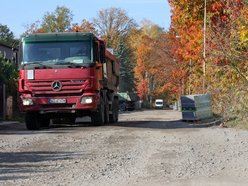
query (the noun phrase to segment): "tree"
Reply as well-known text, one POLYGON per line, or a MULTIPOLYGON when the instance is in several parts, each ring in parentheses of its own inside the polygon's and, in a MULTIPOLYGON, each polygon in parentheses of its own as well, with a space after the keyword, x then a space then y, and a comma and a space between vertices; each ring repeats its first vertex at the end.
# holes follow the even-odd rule
POLYGON ((7 90, 7 94, 10 95, 16 95, 17 87, 17 83, 18 72, 14 63, 5 59, 4 58, 1 52, 0 53, 0 83, 2 83, 6 84, 7 90))
MULTIPOLYGON (((6 86, 6 95, 9 96, 13 96, 14 100, 15 100, 14 103, 15 109, 17 109, 17 105, 15 103, 17 103, 17 96, 16 91, 17 93, 17 84, 18 72, 16 64, 11 61, 5 59, 3 54, 0 51, 0 84, 5 84, 6 86)), ((19 42, 18 40, 14 38, 14 35, 12 31, 11 32, 7 25, 4 25, 0 24, 0 42, 5 44, 11 47, 15 47, 17 48, 19 44, 19 42)))
POLYGON ((169 101, 172 101, 169 99, 174 98, 179 98, 181 94, 184 94, 184 90, 186 82, 185 82, 187 75, 187 66, 176 59, 176 57, 172 51, 173 47, 173 46, 177 45, 175 40, 173 43, 170 39, 171 36, 169 31, 161 35, 159 39, 155 42, 152 48, 153 58, 153 65, 151 69, 151 73, 155 76, 154 77, 156 84, 154 91, 154 96, 159 97, 165 98, 169 101))
POLYGON ((248 40, 247 42, 248 34, 248 22, 247 20, 248 16, 248 12, 247 14, 248 8, 244 8, 242 1, 227 0, 226 2, 218 1, 212 4, 211 10, 212 14, 210 18, 211 22, 209 35, 210 39, 209 44, 210 47, 214 48, 214 51, 211 56, 211 60, 217 65, 225 65, 230 68, 233 68, 240 76, 243 81, 248 85, 248 78, 246 75, 247 69, 243 67, 247 66, 243 63, 248 60, 247 52, 248 48, 248 40))
POLYGON ((0 24, 0 40, 1 42, 10 46, 16 46, 14 47, 18 46, 18 39, 17 41, 14 37, 14 35, 12 31, 11 32, 7 25, 0 24))
MULTIPOLYGON (((213 106, 215 113, 218 113, 227 118, 247 118, 248 109, 246 103, 248 100, 247 90, 248 92, 247 77, 248 72, 247 55, 247 38, 248 34, 247 29, 247 0, 209 0, 207 3, 207 45, 206 68, 207 90, 212 95, 213 101, 213 106)), ((188 62, 192 60, 193 66, 193 71, 187 75, 194 76, 193 85, 193 93, 201 93, 202 70, 203 34, 203 15, 204 2, 200 0, 193 1, 187 0, 169 0, 172 12, 172 22, 170 31, 173 51, 172 52, 181 64, 186 67, 188 62)))
POLYGON ((4 25, 0 24, 0 40, 6 43, 7 43, 13 40, 14 39, 14 35, 12 31, 10 31, 10 29, 6 26, 8 25, 4 25))
POLYGON ((143 19, 141 23, 141 26, 143 34, 148 36, 152 39, 158 39, 161 34, 163 33, 163 29, 149 20, 145 19, 143 19))
POLYGON ((131 48, 127 46, 126 42, 123 40, 121 40, 119 46, 117 47, 115 55, 119 59, 120 63, 120 80, 119 91, 121 92, 125 92, 127 91, 132 92, 135 86, 134 81, 134 73, 133 69, 134 67, 134 63, 132 63, 133 57, 132 58, 133 54, 131 48))
POLYGON ((21 35, 26 35, 34 33, 40 33, 55 32, 59 32, 72 31, 73 29, 71 22, 72 22, 73 16, 71 10, 63 6, 58 6, 55 10, 54 12, 48 12, 43 16, 42 21, 38 20, 33 23, 26 25, 26 31, 21 35))
POLYGON ((151 51, 151 39, 147 36, 143 36, 141 39, 141 43, 138 45, 136 53, 137 62, 135 68, 135 76, 137 80, 137 84, 139 95, 143 100, 148 100, 148 80, 150 77, 149 69, 148 69, 150 61, 151 51))
POLYGON ((104 39, 108 42, 107 43, 108 47, 116 48, 119 44, 122 37, 126 37, 132 29, 136 27, 136 25, 133 19, 129 18, 124 10, 116 8, 111 8, 107 9, 104 9, 99 11, 97 17, 93 19, 93 21, 94 25, 97 30, 99 35, 104 39))
POLYGON ((97 31, 99 36, 105 40, 108 48, 113 48, 116 54, 120 61, 121 69, 120 87, 120 91, 132 91, 135 89, 133 69, 135 58, 134 60, 134 55, 131 47, 129 43, 129 38, 132 33, 132 31, 136 29, 136 25, 133 19, 129 18, 124 10, 116 8, 110 8, 108 9, 104 9, 99 11, 97 17, 93 19, 93 24, 97 31))
POLYGON ((44 33, 47 31, 45 30, 44 29, 40 27, 40 21, 35 21, 34 23, 25 25, 26 29, 26 30, 22 35, 24 36, 35 33, 44 33))
POLYGON ((157 45, 158 41, 162 38, 163 30, 159 26, 154 24, 151 21, 145 20, 141 23, 143 24, 140 32, 139 35, 136 35, 136 40, 135 44, 136 50, 136 57, 137 61, 134 71, 135 69, 135 77, 137 80, 137 86, 139 94, 142 99, 151 103, 155 94, 156 90, 159 86, 158 85, 161 78, 156 75, 158 74, 162 74, 160 69, 161 69, 160 57, 158 55, 157 45))
POLYGON ((45 30, 43 31, 50 32, 62 32, 67 30, 71 28, 71 24, 73 16, 71 10, 63 6, 58 6, 55 10, 54 12, 47 12, 42 19, 41 28, 45 30))
POLYGON ((212 49, 209 62, 211 70, 209 73, 210 77, 209 80, 211 83, 210 89, 213 93, 213 100, 219 104, 214 104, 215 112, 220 113, 225 119, 236 118, 240 119, 247 118, 248 107, 246 103, 248 102, 248 93, 247 95, 248 87, 248 57, 247 53, 248 49, 248 42, 247 40, 248 36, 247 32, 248 28, 248 7, 244 3, 244 1, 234 0, 228 0, 224 2, 220 1, 213 2, 210 8, 211 13, 209 17, 210 25, 209 30, 210 30, 208 35, 210 39, 208 43, 208 47, 212 49))
MULTIPOLYGON (((88 21, 89 20, 83 19, 80 25, 79 26, 79 31, 82 32, 91 32, 95 34, 96 36, 97 34, 97 32, 95 28, 93 23, 88 21)), ((75 26, 77 25, 76 23, 75 26)))

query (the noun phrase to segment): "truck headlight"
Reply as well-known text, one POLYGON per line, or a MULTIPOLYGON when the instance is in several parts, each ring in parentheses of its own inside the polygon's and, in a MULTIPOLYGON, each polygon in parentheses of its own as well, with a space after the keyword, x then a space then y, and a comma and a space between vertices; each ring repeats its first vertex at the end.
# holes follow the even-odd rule
POLYGON ((88 104, 93 103, 93 97, 89 96, 85 97, 84 96, 81 100, 81 104, 88 104))
POLYGON ((34 104, 33 100, 30 98, 26 98, 22 99, 22 101, 24 106, 29 106, 34 104))

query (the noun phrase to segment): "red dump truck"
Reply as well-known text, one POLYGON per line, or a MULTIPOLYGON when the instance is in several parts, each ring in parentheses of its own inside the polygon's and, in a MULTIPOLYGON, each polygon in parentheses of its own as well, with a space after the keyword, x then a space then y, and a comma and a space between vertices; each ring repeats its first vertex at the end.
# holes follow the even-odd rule
POLYGON ((67 118, 73 123, 77 117, 90 116, 91 120, 94 125, 100 125, 108 123, 113 123, 118 121, 118 98, 117 91, 119 83, 119 72, 120 66, 118 61, 113 54, 106 50, 106 46, 104 41, 98 38, 91 33, 71 32, 66 33, 52 33, 32 34, 21 38, 19 66, 20 72, 18 86, 19 84, 20 101, 19 103, 21 111, 25 112, 25 121, 27 129, 32 130, 38 130, 43 127, 49 127, 51 119, 57 121, 62 118, 67 118))

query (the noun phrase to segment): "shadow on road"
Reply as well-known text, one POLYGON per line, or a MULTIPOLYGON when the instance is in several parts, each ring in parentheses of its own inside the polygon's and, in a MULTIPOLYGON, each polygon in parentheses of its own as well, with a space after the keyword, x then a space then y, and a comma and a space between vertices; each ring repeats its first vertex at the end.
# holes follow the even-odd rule
POLYGON ((42 128, 39 130, 27 130, 24 123, 13 124, 5 125, 0 125, 0 135, 25 135, 44 134, 44 133, 51 134, 62 134, 70 132, 68 130, 68 129, 73 130, 78 130, 78 128, 93 127, 95 127, 89 122, 79 122, 75 124, 59 124, 53 125, 53 124, 48 128, 42 128))
MULTIPOLYGON (((189 128, 203 128, 210 127, 219 123, 213 119, 209 119, 200 121, 194 121, 189 122, 180 120, 176 120, 164 121, 162 119, 146 118, 147 119, 137 120, 132 120, 124 119, 119 121, 118 123, 108 124, 102 126, 106 126, 125 127, 138 128, 163 129, 168 129, 189 128)), ((31 131, 26 129, 25 125, 22 123, 4 126, 0 125, 0 135, 19 135, 40 134, 51 134, 68 133, 74 130, 79 130, 77 129, 82 128, 82 130, 89 130, 93 127, 103 127, 101 126, 95 126, 88 120, 90 119, 85 119, 81 118, 74 124, 73 125, 69 124, 59 124, 53 125, 53 124, 48 128, 44 128, 40 130, 31 131)))
POLYGON ((60 152, 38 151, 34 151, 32 152, 0 152, 0 181, 14 180, 19 179, 27 179, 29 175, 29 174, 34 173, 46 172, 50 171, 55 171, 62 167, 60 166, 62 165, 58 165, 53 161, 69 160, 74 158, 77 156, 83 156, 72 152, 60 152), (16 174, 21 175, 17 177, 16 174))

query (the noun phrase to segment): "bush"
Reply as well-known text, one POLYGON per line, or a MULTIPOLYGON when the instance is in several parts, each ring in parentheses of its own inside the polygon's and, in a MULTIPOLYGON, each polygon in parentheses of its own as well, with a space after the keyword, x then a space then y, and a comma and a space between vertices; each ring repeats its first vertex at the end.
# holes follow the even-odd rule
POLYGON ((142 108, 149 109, 153 108, 152 107, 152 106, 149 101, 143 101, 142 104, 142 108))

